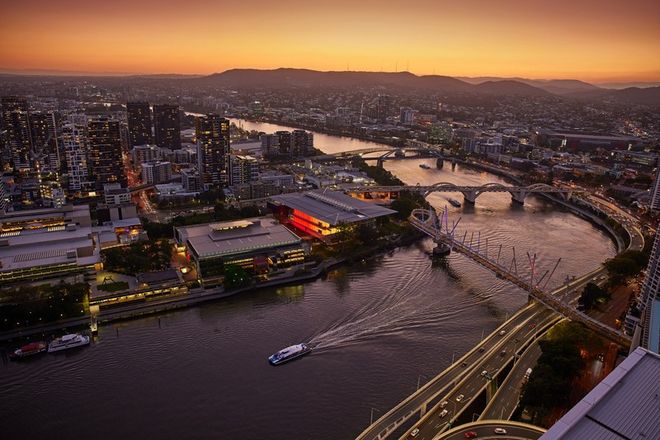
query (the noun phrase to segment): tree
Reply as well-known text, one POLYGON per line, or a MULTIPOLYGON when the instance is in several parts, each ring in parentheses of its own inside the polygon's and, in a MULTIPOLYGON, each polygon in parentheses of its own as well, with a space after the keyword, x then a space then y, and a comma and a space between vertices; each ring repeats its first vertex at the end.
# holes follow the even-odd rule
POLYGON ((378 238, 378 231, 371 225, 364 224, 360 224, 356 229, 356 233, 357 237, 363 244, 368 245, 373 244, 378 238))
POLYGON ((224 276, 225 276, 223 285, 227 289, 237 288, 248 285, 252 280, 252 275, 246 270, 240 266, 231 264, 224 267, 224 276))
POLYGON ((402 191, 399 195, 399 197, 392 202, 390 208, 397 211, 396 218, 403 220, 407 219, 411 214, 414 209, 430 207, 428 203, 421 195, 407 191, 402 191))
POLYGON ((144 229, 147 233, 148 237, 153 240, 153 239, 172 238, 173 236, 173 223, 162 223, 149 221, 148 219, 143 219, 143 223, 144 229))
POLYGON ((630 250, 622 253, 606 261, 604 264, 610 275, 616 282, 621 281, 629 277, 637 275, 645 267, 648 262, 648 257, 645 252, 630 250))
POLYGON ((578 304, 582 306, 585 310, 589 310, 593 308, 597 302, 606 299, 610 299, 610 294, 605 290, 600 287, 594 283, 590 282, 585 287, 579 299, 578 300, 578 304))
POLYGON ((535 367, 529 380, 523 387, 523 394, 520 402, 522 406, 531 406, 537 408, 549 408, 564 404, 568 397, 566 390, 569 387, 567 381, 557 376, 553 368, 546 364, 540 364, 535 367))

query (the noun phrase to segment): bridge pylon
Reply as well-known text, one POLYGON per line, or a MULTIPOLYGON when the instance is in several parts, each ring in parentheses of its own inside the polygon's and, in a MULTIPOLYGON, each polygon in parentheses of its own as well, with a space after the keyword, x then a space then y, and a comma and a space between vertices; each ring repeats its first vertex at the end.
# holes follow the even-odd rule
POLYGON ((527 196, 527 192, 525 191, 520 191, 518 192, 511 192, 511 197, 513 202, 518 204, 520 205, 524 205, 526 196, 527 196))
POLYGON ((450 254, 451 253, 451 249, 447 244, 443 243, 438 243, 434 248, 432 252, 433 253, 433 257, 444 257, 450 254))
POLYGON ((496 393, 498 389, 498 385, 497 378, 495 375, 495 377, 491 377, 488 381, 488 383, 486 389, 486 398, 487 402, 490 402, 496 393))
POLYGON ((474 191, 468 191, 462 192, 462 193, 464 197, 464 201, 466 204, 475 205, 477 196, 478 196, 477 191, 473 190, 474 191))

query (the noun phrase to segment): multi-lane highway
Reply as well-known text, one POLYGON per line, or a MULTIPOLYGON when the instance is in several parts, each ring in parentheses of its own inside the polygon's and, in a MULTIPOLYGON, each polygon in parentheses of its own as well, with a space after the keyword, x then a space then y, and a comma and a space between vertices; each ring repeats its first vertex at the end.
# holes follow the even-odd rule
POLYGON ((542 353, 538 342, 533 342, 518 359, 504 381, 500 385, 496 393, 481 414, 479 418, 481 420, 487 419, 508 420, 511 416, 517 407, 523 385, 525 381, 525 376, 528 369, 533 369, 542 353))
POLYGON ((471 404, 472 400, 481 394, 489 384, 506 365, 514 360, 517 352, 527 343, 545 333, 547 329, 560 319, 557 314, 545 308, 539 304, 534 306, 541 309, 531 317, 518 323, 510 332, 500 335, 500 342, 482 355, 478 362, 467 367, 467 371, 462 380, 444 394, 437 405, 431 410, 412 428, 402 438, 408 438, 414 429, 418 430, 414 437, 421 440, 430 440, 448 427, 448 422, 455 420, 471 404))
POLYGON ((522 324, 527 322, 543 308, 537 304, 530 304, 520 310, 491 334, 457 361, 380 418, 359 435, 356 439, 373 439, 392 432, 403 423, 421 410, 425 412, 427 402, 433 401, 455 383, 461 379, 468 369, 481 359, 484 353, 490 352, 501 344, 503 340, 499 333, 503 331, 505 335, 511 335, 514 330, 522 324))

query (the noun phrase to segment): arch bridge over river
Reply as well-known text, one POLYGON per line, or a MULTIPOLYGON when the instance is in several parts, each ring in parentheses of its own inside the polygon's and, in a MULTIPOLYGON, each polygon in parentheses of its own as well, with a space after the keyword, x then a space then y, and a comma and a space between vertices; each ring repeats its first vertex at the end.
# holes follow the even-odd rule
POLYGON ((477 197, 483 193, 496 192, 501 193, 508 192, 511 196, 513 201, 520 204, 524 204, 525 198, 531 194, 548 194, 559 195, 563 200, 567 201, 580 191, 569 189, 558 188, 547 184, 539 183, 526 186, 509 186, 498 183, 488 183, 478 186, 468 186, 458 185, 448 182, 441 182, 431 185, 420 185, 349 187, 345 191, 350 194, 360 196, 360 198, 385 199, 393 198, 392 195, 397 194, 403 191, 408 191, 420 193, 425 197, 434 192, 459 192, 463 194, 465 203, 474 205, 477 197))

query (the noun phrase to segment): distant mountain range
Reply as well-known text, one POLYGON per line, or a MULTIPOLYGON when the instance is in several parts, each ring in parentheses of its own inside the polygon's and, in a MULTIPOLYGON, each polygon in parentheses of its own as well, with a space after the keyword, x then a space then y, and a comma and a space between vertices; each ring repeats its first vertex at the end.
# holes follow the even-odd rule
MULTIPOLYGON (((255 89, 264 88, 277 89, 300 88, 328 88, 381 87, 385 90, 390 89, 405 89, 449 95, 508 96, 549 97, 555 96, 570 99, 639 104, 660 107, 660 86, 642 82, 643 87, 621 87, 626 84, 614 84, 610 87, 599 86, 578 80, 570 79, 541 80, 520 78, 476 77, 454 77, 438 75, 416 75, 409 72, 318 71, 306 69, 279 68, 269 70, 247 69, 233 69, 205 76, 196 75, 163 74, 149 75, 105 76, 99 75, 95 77, 116 81, 132 80, 141 82, 158 81, 179 81, 191 87, 244 88, 255 89)), ((60 78, 66 75, 46 75, 42 73, 35 76, 51 76, 60 78)), ((0 75, 4 77, 18 76, 8 72, 0 75)))
POLYGON ((570 79, 542 80, 535 80, 517 77, 513 78, 483 77, 476 77, 472 78, 468 77, 457 77, 461 80, 473 84, 479 84, 490 81, 508 81, 524 83, 534 87, 540 88, 554 94, 568 94, 578 92, 599 90, 602 88, 597 86, 583 81, 570 79))
POLYGON ((621 89, 610 89, 601 87, 582 81, 570 79, 550 80, 534 80, 522 78, 499 78, 491 77, 469 78, 458 78, 436 75, 416 75, 409 72, 366 72, 344 71, 318 71, 305 69, 280 68, 269 70, 247 69, 234 69, 188 80, 197 85, 234 88, 309 88, 313 87, 338 88, 376 86, 390 88, 422 89, 438 93, 453 94, 503 95, 536 97, 551 96, 589 100, 599 100, 660 106, 660 87, 632 87, 621 89))

